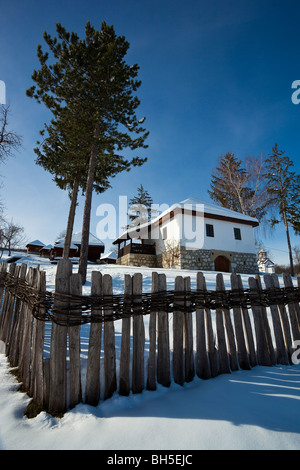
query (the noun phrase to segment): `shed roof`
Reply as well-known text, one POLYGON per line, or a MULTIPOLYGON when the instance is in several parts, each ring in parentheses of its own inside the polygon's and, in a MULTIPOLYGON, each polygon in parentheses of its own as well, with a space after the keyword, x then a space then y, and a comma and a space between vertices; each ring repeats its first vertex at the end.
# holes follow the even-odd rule
POLYGON ((30 245, 39 246, 43 247, 44 245, 45 247, 44 243, 43 243, 39 240, 35 240, 31 242, 29 242, 26 246, 26 247, 30 245))
MULTIPOLYGON (((89 246, 93 245, 94 246, 104 246, 104 243, 98 238, 92 234, 90 232, 89 237, 89 246)), ((82 232, 75 232, 74 234, 73 232, 71 243, 78 245, 81 245, 82 232)), ((64 242, 65 237, 59 239, 55 242, 55 246, 56 244, 64 242)))

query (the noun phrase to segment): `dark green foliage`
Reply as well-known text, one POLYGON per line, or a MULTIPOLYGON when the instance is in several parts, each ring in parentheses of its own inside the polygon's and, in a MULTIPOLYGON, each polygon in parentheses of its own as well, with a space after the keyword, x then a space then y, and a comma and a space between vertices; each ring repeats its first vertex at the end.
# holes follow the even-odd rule
POLYGON ((279 150, 276 143, 272 150, 272 154, 266 159, 266 171, 265 176, 268 182, 268 192, 274 205, 277 209, 277 216, 273 217, 271 221, 273 225, 283 222, 285 226, 289 251, 291 272, 294 276, 293 260, 289 232, 290 227, 294 230, 296 234, 300 235, 300 176, 293 171, 294 164, 290 158, 286 156, 284 151, 279 150))
POLYGON ((128 215, 131 222, 130 221, 129 227, 130 227, 147 222, 152 218, 156 211, 154 211, 152 207, 153 201, 147 190, 144 189, 143 185, 139 185, 141 186, 137 188, 137 196, 133 197, 129 202, 129 211, 128 215))

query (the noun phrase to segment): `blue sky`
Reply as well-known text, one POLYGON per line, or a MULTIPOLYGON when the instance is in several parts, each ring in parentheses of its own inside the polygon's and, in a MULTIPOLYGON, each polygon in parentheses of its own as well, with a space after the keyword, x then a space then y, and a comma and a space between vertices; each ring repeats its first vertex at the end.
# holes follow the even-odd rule
MULTIPOLYGON (((100 27, 102 20, 114 26, 117 34, 124 35, 131 45, 126 62, 139 64, 142 84, 138 92, 141 103, 139 114, 146 117, 145 125, 150 132, 148 143, 150 147, 139 155, 148 157, 148 162, 143 166, 121 174, 112 180, 112 188, 100 196, 93 195, 91 232, 95 234, 99 218, 96 214, 97 207, 102 203, 118 204, 119 195, 134 196, 140 183, 148 190, 155 203, 169 205, 190 197, 209 200, 207 192, 212 171, 220 155, 233 151, 242 160, 247 155, 269 155, 275 142, 294 162, 296 171, 300 173, 300 106, 292 103, 292 82, 300 79, 300 32, 299 23, 300 3, 296 0, 188 0, 184 1, 172 0, 84 0, 12 0, 8 2, 0 0, 0 79, 6 83, 6 99, 12 110, 11 127, 23 136, 23 149, 0 167, 2 182, 1 196, 6 207, 7 217, 24 226, 27 240, 38 239, 45 243, 53 243, 66 224, 69 206, 67 194, 56 187, 49 174, 35 164, 34 146, 44 123, 49 121, 50 115, 45 108, 26 96, 25 91, 32 83, 31 74, 39 65, 36 54, 37 43, 43 44, 43 30, 54 35, 56 21, 81 35, 88 20, 96 27, 100 27)), ((276 262, 288 262, 284 230, 278 227, 272 237, 262 238, 276 262)), ((75 230, 81 230, 83 201, 81 197, 76 217, 75 230)), ((292 245, 300 245, 300 238, 292 236, 292 245)))

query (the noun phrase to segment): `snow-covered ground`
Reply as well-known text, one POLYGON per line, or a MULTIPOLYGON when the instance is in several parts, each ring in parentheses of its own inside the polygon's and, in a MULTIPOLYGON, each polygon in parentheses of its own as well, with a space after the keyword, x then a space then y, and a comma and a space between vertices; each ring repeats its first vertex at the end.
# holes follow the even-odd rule
MULTIPOLYGON (((52 449, 156 450, 241 449, 300 449, 300 365, 267 367, 256 367, 249 371, 239 371, 205 381, 197 378, 192 382, 181 387, 173 383, 169 389, 159 385, 156 392, 144 391, 143 393, 121 398, 117 393, 109 400, 101 401, 97 407, 81 404, 66 413, 62 419, 54 418, 43 412, 33 419, 23 418, 23 412, 30 400, 27 395, 18 391, 18 383, 12 374, 5 355, 0 354, 0 449, 52 449)), ((88 279, 83 291, 88 292, 90 285, 89 281, 91 270, 98 269, 112 275, 115 293, 122 292, 124 273, 143 272, 144 292, 151 289, 151 269, 114 266, 114 265, 99 266, 89 265, 88 279)), ((40 268, 47 271, 47 290, 53 289, 54 285, 56 266, 50 264, 48 260, 30 256, 19 260, 30 265, 40 264, 40 268)), ((172 289, 175 276, 180 275, 191 276, 191 283, 194 287, 196 273, 192 271, 167 270, 168 287, 172 289)), ((215 284, 215 273, 205 273, 208 289, 213 288, 215 284)), ((225 284, 229 288, 229 275, 224 274, 225 284)), ((83 343, 82 358, 84 363, 86 352, 83 343)), ((115 326, 117 332, 121 322, 116 321, 115 326)), ((244 285, 247 286, 247 276, 243 276, 244 285)), ((82 334, 84 342, 87 335, 82 334)))

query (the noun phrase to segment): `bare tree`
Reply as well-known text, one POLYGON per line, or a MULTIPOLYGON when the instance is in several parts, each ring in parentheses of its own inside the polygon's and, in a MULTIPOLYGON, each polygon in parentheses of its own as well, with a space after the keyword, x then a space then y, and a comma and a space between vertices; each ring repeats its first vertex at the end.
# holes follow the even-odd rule
POLYGON ((9 256, 11 255, 11 251, 12 247, 16 247, 21 244, 24 240, 24 228, 16 224, 13 221, 9 222, 5 222, 4 220, 4 224, 1 230, 0 229, 1 234, 0 234, 2 242, 2 252, 1 257, 5 248, 9 251, 9 256))
POLYGON ((18 150, 22 143, 22 139, 20 135, 13 131, 9 129, 8 124, 8 118, 10 111, 9 106, 0 105, 0 161, 2 162, 8 157, 13 155, 14 151, 18 150))

